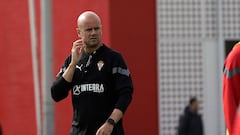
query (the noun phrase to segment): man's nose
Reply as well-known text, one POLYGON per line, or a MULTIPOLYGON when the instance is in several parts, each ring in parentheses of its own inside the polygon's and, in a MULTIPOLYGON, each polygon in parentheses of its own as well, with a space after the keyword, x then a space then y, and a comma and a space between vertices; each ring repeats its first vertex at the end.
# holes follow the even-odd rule
POLYGON ((91 35, 94 35, 98 32, 94 29, 91 30, 91 35))

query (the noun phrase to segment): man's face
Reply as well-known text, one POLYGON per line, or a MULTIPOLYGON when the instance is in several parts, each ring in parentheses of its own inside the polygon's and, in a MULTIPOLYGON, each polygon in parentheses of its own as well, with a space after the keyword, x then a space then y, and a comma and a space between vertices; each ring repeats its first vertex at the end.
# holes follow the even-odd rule
POLYGON ((194 101, 191 105, 191 109, 193 112, 197 112, 198 110, 199 104, 198 106, 198 101, 194 101))
POLYGON ((100 44, 101 42, 102 30, 100 22, 95 18, 91 17, 87 18, 85 18, 87 19, 83 21, 78 27, 79 27, 78 30, 78 35, 83 41, 86 45, 86 47, 93 48, 100 44))

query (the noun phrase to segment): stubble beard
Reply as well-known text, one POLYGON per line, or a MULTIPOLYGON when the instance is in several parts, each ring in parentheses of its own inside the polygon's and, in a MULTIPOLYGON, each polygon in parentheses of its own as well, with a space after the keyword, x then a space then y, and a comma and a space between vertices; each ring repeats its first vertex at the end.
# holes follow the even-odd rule
POLYGON ((93 43, 85 42, 86 46, 86 47, 91 48, 91 49, 96 48, 101 44, 99 40, 95 43, 93 43))

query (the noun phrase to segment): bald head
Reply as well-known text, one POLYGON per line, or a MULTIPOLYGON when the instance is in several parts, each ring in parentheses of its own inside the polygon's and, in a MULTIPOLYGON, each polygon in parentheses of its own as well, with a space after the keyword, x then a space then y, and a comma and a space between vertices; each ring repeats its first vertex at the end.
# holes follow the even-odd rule
POLYGON ((82 39, 85 44, 87 48, 96 48, 100 46, 101 45, 102 27, 100 17, 94 12, 90 11, 86 11, 79 15, 77 22, 78 28, 77 27, 78 36, 82 39))
POLYGON ((77 22, 78 27, 80 28, 80 26, 81 26, 88 21, 91 21, 89 20, 94 21, 95 21, 101 25, 101 21, 100 18, 95 12, 91 11, 87 11, 83 12, 83 13, 79 15, 77 22))

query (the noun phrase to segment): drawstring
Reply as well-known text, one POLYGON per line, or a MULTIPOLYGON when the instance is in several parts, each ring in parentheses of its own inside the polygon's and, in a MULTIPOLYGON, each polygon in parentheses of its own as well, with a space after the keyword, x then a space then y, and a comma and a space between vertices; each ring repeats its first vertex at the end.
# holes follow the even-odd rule
POLYGON ((86 68, 87 67, 90 65, 92 57, 92 55, 89 55, 88 60, 86 64, 86 68))

